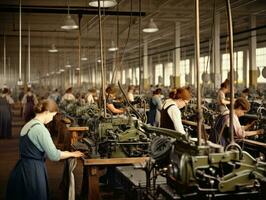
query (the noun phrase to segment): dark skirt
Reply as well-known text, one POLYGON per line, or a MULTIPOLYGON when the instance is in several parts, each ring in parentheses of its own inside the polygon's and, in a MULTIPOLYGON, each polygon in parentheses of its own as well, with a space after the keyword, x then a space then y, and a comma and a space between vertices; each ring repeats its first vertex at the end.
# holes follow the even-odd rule
POLYGON ((12 121, 11 114, 10 110, 9 105, 6 104, 6 105, 1 104, 0 107, 0 138, 10 138, 11 136, 11 131, 12 121))
POLYGON ((23 158, 18 161, 18 162, 13 170, 9 179, 9 180, 6 193, 6 200, 48 200, 48 196, 47 175, 46 168, 44 162, 45 161, 23 158))
MULTIPOLYGON (((28 133, 25 135, 20 137, 20 159, 12 171, 8 182, 6 194, 6 200, 48 200, 48 182, 46 166, 45 165, 44 152, 42 152, 33 144, 29 138, 28 133)), ((39 124, 35 123, 32 127, 39 124)))

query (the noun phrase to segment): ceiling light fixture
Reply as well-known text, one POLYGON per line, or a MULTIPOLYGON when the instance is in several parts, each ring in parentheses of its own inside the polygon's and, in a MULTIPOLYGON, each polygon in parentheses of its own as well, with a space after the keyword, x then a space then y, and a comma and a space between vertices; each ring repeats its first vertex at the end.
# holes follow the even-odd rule
POLYGON ((72 67, 69 62, 69 60, 67 60, 65 67, 66 68, 71 68, 72 67))
POLYGON ((107 49, 109 50, 107 51, 109 51, 113 52, 118 50, 118 48, 115 44, 113 40, 111 43, 111 47, 107 49))
POLYGON ((78 71, 80 71, 80 68, 78 67, 75 69, 78 71))
POLYGON ((68 3, 68 13, 64 22, 64 25, 61 26, 61 29, 68 30, 66 31, 70 30, 74 30, 79 28, 79 27, 71 16, 69 12, 69 0, 68 3))
POLYGON ((48 49, 48 52, 53 53, 57 53, 58 52, 58 48, 57 50, 55 44, 52 44, 50 49, 48 49))
MULTIPOLYGON (((99 1, 100 3, 100 7, 103 8, 113 7, 117 5, 117 4, 116 0, 101 0, 99 1)), ((98 0, 92 0, 89 2, 89 6, 94 7, 99 7, 98 3, 98 0)))
POLYGON ((159 30, 157 26, 153 20, 153 18, 151 18, 149 23, 148 26, 143 29, 143 32, 148 33, 153 33, 158 31, 159 30))
POLYGON ((89 59, 85 56, 82 56, 81 59, 83 61, 87 61, 89 59))

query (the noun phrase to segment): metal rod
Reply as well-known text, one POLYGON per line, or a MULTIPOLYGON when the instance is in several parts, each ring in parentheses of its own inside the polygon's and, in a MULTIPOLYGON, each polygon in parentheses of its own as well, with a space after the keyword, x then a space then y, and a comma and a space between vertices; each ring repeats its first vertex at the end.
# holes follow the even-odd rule
POLYGON ((20 40, 22 39, 21 34, 21 1, 23 0, 20 0, 19 3, 20 3, 19 12, 19 78, 20 82, 22 78, 21 75, 21 52, 22 54, 21 50, 22 46, 21 48, 22 41, 20 40))
POLYGON ((233 33, 232 18, 231 11, 230 0, 226 0, 227 12, 228 21, 229 39, 229 44, 230 62, 230 129, 231 139, 231 143, 234 143, 234 132, 233 128, 234 106, 234 73, 233 50, 233 33))
MULTIPOLYGON (((36 13, 57 14, 72 14, 93 15, 97 15, 98 11, 90 7, 80 6, 81 7, 76 6, 72 6, 71 8, 68 6, 52 6, 42 5, 38 6, 30 5, 23 5, 21 11, 24 13, 36 13)), ((141 13, 133 11, 120 11, 118 12, 114 10, 105 10, 100 13, 103 14, 103 12, 105 16, 111 15, 109 16, 134 16, 138 17, 140 14, 142 17, 146 16, 146 12, 141 12, 141 13)), ((17 13, 18 11, 18 6, 9 4, 10 5, 1 5, 0 8, 0 12, 11 13, 17 13)))
MULTIPOLYGON (((105 79, 104 72, 103 55, 103 42, 102 27, 101 12, 101 8, 98 6, 98 11, 99 21, 99 25, 100 47, 100 52, 101 64, 100 62, 101 66, 101 79, 102 93, 103 103, 104 113, 104 117, 106 117, 106 105, 105 88, 105 79)), ((100 5, 100 0, 98 0, 98 4, 99 5, 100 5)))
POLYGON ((201 96, 200 77, 199 69, 200 47, 200 41, 199 22, 199 0, 195 0, 195 70, 197 73, 197 99, 198 119, 197 123, 198 141, 198 145, 201 146, 201 137, 202 133, 201 129, 202 125, 202 117, 201 100, 201 96))
MULTIPOLYGON (((139 25, 138 29, 139 41, 139 47, 138 52, 139 50, 138 54, 139 52, 139 61, 138 59, 139 63, 139 94, 141 94, 141 84, 144 84, 144 83, 145 81, 143 80, 143 82, 141 80, 142 76, 140 75, 142 74, 141 71, 142 71, 141 68, 141 57, 142 59, 141 52, 141 16, 139 16, 139 25)), ((141 10, 141 0, 139 0, 139 13, 141 10)), ((143 65, 143 73, 144 71, 144 63, 143 65)), ((144 76, 143 75, 143 79, 144 79, 144 76)), ((143 89, 144 87, 144 85, 143 85, 143 89)))
POLYGON ((6 84, 6 38, 4 33, 4 59, 3 57, 4 61, 4 84, 6 84))
POLYGON ((80 83, 81 79, 80 74, 81 76, 80 72, 81 68, 81 36, 80 23, 80 19, 79 21, 79 28, 78 43, 78 70, 79 68, 78 72, 77 81, 78 88, 80 87, 80 83))
POLYGON ((30 53, 31 48, 30 37, 30 25, 28 28, 28 83, 32 82, 31 81, 30 72, 31 74, 31 62, 30 57, 31 59, 31 53, 30 55, 31 51, 30 53))

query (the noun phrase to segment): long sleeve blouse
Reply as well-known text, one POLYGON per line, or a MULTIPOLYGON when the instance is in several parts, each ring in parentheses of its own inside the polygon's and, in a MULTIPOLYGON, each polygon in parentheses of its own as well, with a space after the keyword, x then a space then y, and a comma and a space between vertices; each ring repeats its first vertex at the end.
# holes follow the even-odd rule
POLYGON ((27 123, 22 129, 20 135, 22 136, 26 134, 28 132, 28 135, 28 136, 31 141, 40 151, 45 152, 49 159, 55 161, 61 160, 60 159, 60 157, 61 151, 56 148, 53 142, 50 134, 47 128, 41 123, 37 120, 35 119, 33 119, 27 123), (39 124, 37 125, 32 127, 30 131, 29 132, 28 131, 31 126, 37 123, 39 124))
POLYGON ((181 112, 179 108, 177 107, 176 103, 172 99, 168 99, 163 106, 163 109, 165 109, 169 106, 172 105, 174 106, 169 107, 169 110, 168 108, 167 112, 173 123, 176 131, 183 134, 187 134, 186 133, 183 126, 181 116, 181 112))

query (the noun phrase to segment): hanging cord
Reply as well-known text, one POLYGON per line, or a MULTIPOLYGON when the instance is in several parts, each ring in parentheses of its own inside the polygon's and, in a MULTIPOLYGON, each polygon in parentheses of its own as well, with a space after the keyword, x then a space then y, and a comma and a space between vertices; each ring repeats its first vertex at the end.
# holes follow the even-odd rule
MULTIPOLYGON (((211 41, 210 39, 209 45, 208 56, 207 61, 204 67, 205 67, 204 70, 205 75, 208 75, 208 69, 210 66, 210 60, 211 54, 213 50, 214 31, 215 16, 216 8, 216 0, 213 0, 212 11, 212 19, 210 35, 211 41)), ((205 82, 206 81, 202 80, 202 93, 206 92, 205 91, 205 82)), ((205 95, 203 95, 203 100, 205 99, 205 95)), ((202 77, 203 79, 206 77, 202 77)))
POLYGON ((134 107, 130 102, 127 97, 119 81, 118 80, 118 84, 119 88, 121 91, 124 97, 127 104, 134 112, 135 115, 136 113, 137 118, 140 119, 141 119, 141 121, 145 123, 146 121, 145 113, 144 116, 141 116, 141 115, 134 107))
POLYGON ((230 145, 235 145, 234 136, 233 120, 234 114, 233 112, 234 108, 234 101, 233 103, 234 97, 234 68, 233 63, 234 65, 233 58, 233 34, 232 19, 232 15, 231 11, 230 0, 226 0, 227 10, 228 23, 229 37, 230 56, 230 127, 231 141, 230 145))
MULTIPOLYGON (((132 8, 133 10, 132 0, 131 0, 130 7, 130 15, 129 26, 127 38, 123 49, 121 59, 120 57, 120 62, 118 64, 119 66, 123 64, 123 60, 126 50, 125 52, 128 43, 131 31, 132 19, 132 8)), ((113 71, 111 82, 111 84, 113 84, 114 78, 114 74, 115 74, 118 67, 116 65, 113 71)))
MULTIPOLYGON (((102 31, 102 27, 101 12, 101 8, 98 6, 99 23, 99 27, 100 41, 100 49, 101 65, 101 79, 102 93, 103 107, 104 113, 104 117, 106 117, 106 105, 105 88, 105 82, 104 71, 103 54, 103 44, 102 31)), ((99 5, 100 5, 100 0, 98 0, 98 5, 99 5)))

